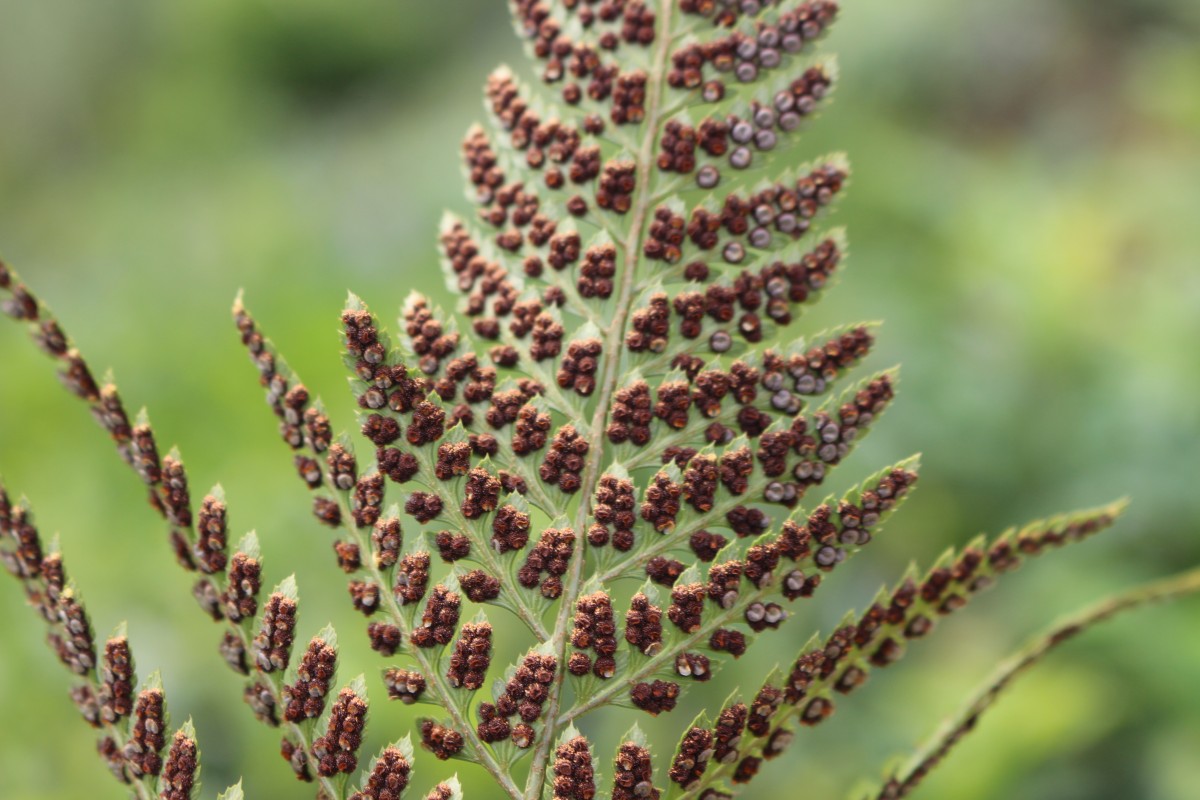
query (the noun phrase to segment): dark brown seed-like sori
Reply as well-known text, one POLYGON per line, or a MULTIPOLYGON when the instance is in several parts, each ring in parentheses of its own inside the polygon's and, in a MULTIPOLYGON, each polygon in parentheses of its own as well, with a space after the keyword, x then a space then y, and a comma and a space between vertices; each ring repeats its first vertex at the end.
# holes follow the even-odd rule
POLYGON ((668 532, 674 529, 676 516, 680 508, 681 487, 670 480, 666 473, 658 472, 651 483, 647 488, 640 511, 642 518, 653 526, 660 533, 668 532))
POLYGON ((352 515, 358 528, 370 528, 379 520, 384 494, 384 480, 382 475, 377 472, 362 477, 356 484, 351 500, 352 515))
POLYGON ((420 731, 423 746, 441 760, 446 760, 457 754, 463 749, 464 741, 462 734, 448 727, 439 724, 431 720, 425 720, 421 722, 420 731))
POLYGON ((346 574, 352 574, 358 571, 362 565, 360 548, 356 543, 338 540, 333 543, 333 547, 339 568, 346 574))
POLYGON ((219 651, 229 667, 236 672, 243 675, 248 675, 250 666, 247 660, 247 654, 243 639, 232 629, 227 629, 219 645, 219 651))
POLYGON ((527 557, 525 562, 518 572, 518 580, 525 588, 533 588, 539 585, 542 595, 548 599, 556 599, 562 594, 562 584, 561 577, 566 571, 574 551, 575 537, 574 532, 569 528, 562 529, 548 529, 544 531, 537 544, 527 557), (542 574, 547 572, 547 576, 543 581, 542 574))
POLYGON ((101 705, 101 718, 110 725, 129 715, 133 706, 133 663, 127 639, 123 637, 116 637, 107 641, 100 673, 101 683, 99 697, 101 705))
POLYGON ((234 555, 228 573, 228 584, 221 596, 222 605, 227 619, 235 624, 243 619, 253 617, 258 611, 257 595, 261 587, 261 565, 258 560, 240 552, 234 555))
POLYGON ((451 686, 471 690, 477 690, 482 686, 491 660, 491 649, 492 629, 490 624, 485 623, 468 623, 463 626, 453 652, 450 657, 447 672, 447 677, 451 686))
POLYGON ((565 389, 572 389, 582 396, 588 396, 594 391, 596 383, 595 374, 602 349, 602 344, 597 338, 572 342, 568 347, 567 355, 561 360, 556 378, 558 385, 565 389))
POLYGON ((431 521, 439 515, 443 508, 443 503, 439 496, 424 492, 414 492, 405 503, 405 511, 419 521, 423 523, 431 521))
POLYGON ((490 575, 482 570, 475 570, 460 576, 459 582, 464 594, 473 602, 480 603, 488 602, 499 597, 501 589, 501 585, 499 579, 490 575))
POLYGON ((338 528, 341 524, 341 511, 337 502, 330 498, 322 496, 317 496, 313 498, 313 515, 323 524, 332 528, 338 528))
POLYGON ((376 622, 369 624, 367 630, 371 648, 387 657, 393 655, 400 646, 403 639, 402 631, 397 626, 386 623, 376 622))
POLYGON ((611 601, 606 592, 598 592, 580 597, 577 602, 571 644, 581 650, 594 650, 597 656, 593 669, 595 676, 602 678, 611 678, 615 674, 616 629, 611 601))
POLYGON ((372 532, 372 546, 375 563, 377 568, 385 570, 395 565, 399 558, 399 554, 403 541, 403 535, 399 518, 395 517, 389 517, 380 520, 376 523, 372 532))
POLYGON ((182 731, 177 731, 174 736, 161 776, 162 788, 160 795, 161 800, 190 800, 199 766, 197 745, 194 739, 188 736, 182 731))
POLYGON ((263 682, 255 682, 246 686, 243 693, 243 699, 258 720, 269 726, 274 727, 279 724, 276 702, 271 688, 263 682))
POLYGON ((464 534, 456 534, 451 531, 446 530, 437 532, 435 543, 443 561, 449 564, 469 556, 471 551, 471 542, 469 537, 464 534))
POLYGON ((196 530, 197 538, 194 548, 194 557, 201 571, 210 574, 223 572, 227 562, 226 550, 227 542, 227 513, 225 504, 210 494, 204 498, 199 509, 196 530))
POLYGON ((425 595, 429 578, 431 556, 423 551, 406 555, 399 562, 395 569, 393 592, 397 600, 403 605, 419 602, 425 595))
POLYGON ((449 784, 445 783, 441 783, 432 788, 423 800, 452 800, 453 796, 453 790, 449 784))
POLYGON ((760 690, 750 705, 747 724, 747 729, 753 734, 758 737, 766 736, 771 729, 770 720, 784 700, 784 690, 766 683, 760 690))
POLYGON ((374 615, 379 609, 380 587, 372 581, 365 581, 355 580, 349 582, 348 589, 355 609, 366 616, 374 615))
POLYGON ((85 684, 74 686, 70 691, 71 697, 84 720, 93 728, 99 728, 101 723, 99 702, 92 688, 85 684))
POLYGON ((702 618, 704 599, 706 593, 704 585, 699 583, 674 586, 672 593, 672 601, 668 611, 668 618, 685 633, 692 633, 700 627, 702 618))
POLYGON ((458 594, 439 584, 434 587, 421 618, 421 623, 412 632, 410 637, 413 644, 424 648, 448 644, 452 641, 459 617, 461 601, 458 594))
POLYGON ((350 800, 398 800, 408 785, 412 766, 398 749, 389 747, 382 752, 376 761, 363 791, 352 794, 350 800))
POLYGON ((651 683, 639 683, 633 686, 630 692, 630 699, 636 707, 654 716, 674 709, 680 692, 679 684, 667 681, 656 680, 651 683))
POLYGON ((687 789, 697 783, 703 775, 713 754, 713 735, 709 730, 701 728, 691 728, 686 733, 670 768, 669 776, 676 784, 687 789))
POLYGON ((312 782, 313 777, 307 752, 289 736, 284 736, 281 741, 280 755, 289 765, 298 779, 305 782, 312 782))
POLYGON ((456 477, 466 475, 470 467, 471 445, 466 442, 449 442, 439 445, 437 460, 435 466, 435 476, 440 480, 446 481, 456 477))
POLYGON ((648 561, 645 566, 645 571, 650 580, 660 585, 667 586, 673 586, 680 576, 684 572, 686 567, 682 562, 662 556, 655 556, 648 561))
POLYGON ((282 594, 273 593, 265 604, 260 630, 253 640, 256 667, 263 672, 269 672, 285 670, 289 662, 296 621, 296 602, 282 594))
POLYGON ((394 482, 402 484, 410 480, 419 473, 419 463, 411 453, 407 453, 393 447, 379 448, 376 452, 376 459, 379 470, 394 482))
MULTIPOLYGON (((534 653, 526 656, 506 685, 504 693, 496 699, 496 711, 498 716, 505 717, 519 716, 526 728, 541 716, 542 706, 546 701, 557 667, 557 660, 552 656, 534 653)), ((513 729, 514 741, 518 747, 527 747, 533 743, 532 731, 527 731, 519 725, 513 729)))
POLYGON ((426 681, 423 675, 418 672, 399 668, 390 668, 384 672, 384 683, 390 699, 399 700, 407 706, 417 702, 423 694, 426 687, 426 681))
POLYGON ((717 652, 727 652, 735 658, 738 658, 746 652, 747 642, 745 635, 739 631, 731 629, 718 629, 710 635, 709 648, 717 652))
POLYGON ((634 541, 633 527, 635 523, 635 501, 632 481, 605 474, 600 479, 595 495, 592 513, 595 523, 588 531, 589 544, 599 547, 610 542, 610 525, 612 546, 619 551, 625 552, 632 548, 634 541))
POLYGON ((650 424, 653 417, 652 404, 649 387, 644 381, 638 381, 629 386, 619 389, 615 392, 612 406, 609 415, 610 422, 606 430, 606 434, 611 442, 619 444, 627 441, 639 446, 645 445, 650 439, 650 424))
POLYGON ((498 478, 482 468, 476 467, 469 471, 464 490, 464 497, 460 507, 464 516, 469 519, 476 519, 493 510, 497 507, 502 486, 498 478))
POLYGON ((714 749, 714 756, 720 764, 731 764, 738 758, 738 748, 741 742, 742 732, 747 721, 748 713, 747 707, 741 703, 737 703, 721 711, 713 731, 714 749))
POLYGON ((709 658, 701 653, 688 653, 680 653, 675 659, 675 672, 681 677, 689 677, 698 682, 708 681, 712 676, 709 658))
POLYGON ((493 521, 493 529, 492 544, 499 553, 523 549, 528 542, 530 527, 530 518, 528 514, 520 511, 511 505, 505 505, 498 510, 493 521))
POLYGON ((583 468, 585 457, 589 449, 589 443, 581 437, 573 426, 568 424, 559 429, 555 436, 551 447, 539 469, 539 476, 543 482, 557 486, 562 491, 570 494, 579 490, 581 486, 580 474, 583 468))
POLYGON ((327 696, 336 671, 337 651, 320 637, 312 639, 297 669, 297 681, 293 684, 283 686, 282 694, 285 720, 295 723, 319 717, 324 709, 327 696))
POLYGON ((338 773, 350 774, 358 767, 357 751, 361 745, 368 707, 366 702, 349 687, 342 689, 332 707, 326 734, 313 741, 312 752, 317 761, 317 772, 324 777, 330 777, 338 773))
POLYGON ((164 696, 161 690, 151 689, 140 693, 136 703, 130 737, 124 748, 124 755, 131 774, 137 779, 145 775, 158 775, 162 768, 161 752, 165 744, 164 696))
POLYGON ((484 743, 495 743, 509 739, 512 734, 512 727, 508 719, 500 715, 495 704, 489 703, 480 703, 478 711, 480 721, 477 726, 477 734, 484 743))
POLYGON ((698 513, 705 513, 711 510, 714 504, 719 475, 716 458, 710 454, 695 455, 689 462, 683 476, 684 481, 682 494, 698 513))
POLYGON ((614 784, 612 796, 613 800, 658 800, 662 792, 653 785, 652 764, 649 750, 631 742, 621 744, 614 763, 614 784))
POLYGON ((625 618, 626 627, 625 632, 626 641, 645 655, 654 655, 662 649, 662 609, 651 604, 645 593, 637 593, 631 600, 631 604, 625 618))
POLYGON ((559 746, 556 750, 553 768, 553 800, 593 800, 596 794, 595 773, 588 742, 586 738, 578 736, 559 746))

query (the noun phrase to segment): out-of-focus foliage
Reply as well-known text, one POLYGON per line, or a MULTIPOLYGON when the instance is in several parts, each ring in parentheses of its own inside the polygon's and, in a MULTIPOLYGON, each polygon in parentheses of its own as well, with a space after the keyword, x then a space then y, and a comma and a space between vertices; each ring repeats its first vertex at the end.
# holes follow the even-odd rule
MULTIPOLYGON (((815 328, 849 319, 885 319, 876 366, 904 362, 901 399, 855 460, 860 474, 915 450, 925 451, 923 485, 880 543, 768 644, 786 661, 813 625, 828 628, 848 605, 863 605, 914 556, 926 561, 977 531, 1129 493, 1136 503, 1117 531, 1027 569, 851 699, 819 732, 802 731, 790 762, 767 767, 755 791, 838 798, 854 779, 925 734, 1015 644, 1054 616, 1105 592, 1200 560, 1200 413, 1200 6, 1190 0, 912 0, 848 2, 833 39, 844 77, 836 103, 809 135, 810 148, 849 150, 856 177, 838 221, 849 226, 853 251, 846 277, 808 322, 815 328)), ((350 287, 379 309, 397 307, 412 286, 441 297, 433 242, 442 207, 462 209, 457 140, 481 110, 478 88, 492 65, 518 56, 501 0, 204 1, 0 0, 0 250, 58 312, 95 366, 112 365, 131 408, 148 403, 161 438, 179 443, 196 484, 224 483, 235 528, 258 528, 272 581, 295 569, 302 591, 301 637, 332 621, 342 632, 345 676, 377 667, 332 564, 327 533, 316 528, 227 315, 234 292, 243 286, 260 320, 344 425, 353 421, 336 346, 336 315, 350 287)), ((100 633, 127 617, 140 665, 162 669, 175 715, 194 715, 210 788, 245 775, 249 797, 306 796, 276 754, 277 737, 252 722, 215 650, 217 631, 199 615, 139 489, 81 407, 55 385, 49 364, 8 324, 0 328, 0 462, 9 484, 29 492, 46 532, 61 531, 66 559, 86 591, 100 633)), ((923 789, 923 797, 1188 800, 1200 793, 1199 611, 1195 603, 1146 612, 1073 643, 1021 686, 923 789)), ((65 694, 66 683, 13 581, 0 582, 4 637, 0 673, 0 794, 10 799, 120 798, 65 694)), ((412 714, 375 703, 371 747, 411 727, 412 714)), ((481 772, 464 769, 467 797, 489 797, 481 772)), ((763 674, 726 672, 718 681, 756 687, 763 674)), ((418 769, 417 786, 429 786, 442 771, 418 769)), ((680 728, 683 708, 651 731, 680 728)), ((599 732, 599 752, 610 752, 616 731, 599 732)))

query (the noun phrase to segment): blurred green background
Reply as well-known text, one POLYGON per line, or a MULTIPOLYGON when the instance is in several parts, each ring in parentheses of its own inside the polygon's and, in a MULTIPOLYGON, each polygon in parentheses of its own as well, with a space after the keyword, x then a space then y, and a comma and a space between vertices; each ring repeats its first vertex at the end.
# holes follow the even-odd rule
MULTIPOLYGON (((844 78, 835 106, 808 134, 808 154, 847 149, 857 174, 837 220, 849 227, 854 254, 840 287, 805 322, 809 330, 858 319, 886 319, 874 366, 904 362, 902 401, 841 474, 835 489, 915 450, 924 452, 923 485, 887 535, 823 592, 824 601, 760 646, 787 661, 815 626, 829 627, 917 556, 924 563, 977 532, 1129 494, 1136 502, 1116 531, 1021 571, 852 699, 818 733, 803 731, 787 763, 768 767, 753 796, 841 797, 851 784, 929 733, 1006 652, 1058 615, 1136 581, 1200 562, 1200 411, 1200 5, 1191 0, 857 0, 847 3, 833 40, 844 78)), ((240 286, 262 323, 344 426, 353 420, 336 347, 336 315, 350 287, 380 310, 396 308, 412 287, 442 297, 433 244, 442 208, 464 209, 456 142, 481 111, 479 88, 492 65, 522 59, 502 0, 206 0, 0 0, 0 250, 57 311, 97 369, 114 368, 129 405, 149 404, 161 440, 182 447, 197 494, 219 479, 228 493, 235 529, 259 529, 272 581, 294 567, 302 589, 302 638, 331 621, 343 631, 343 677, 366 671, 378 696, 380 660, 368 650, 329 554, 229 321, 228 306, 240 286)), ((218 630, 199 616, 135 480, 15 324, 0 326, 0 470, 35 503, 45 535, 60 531, 68 564, 84 589, 100 635, 127 618, 141 670, 161 669, 176 719, 196 718, 208 795, 244 773, 249 797, 308 797, 277 757, 277 736, 252 721, 214 648, 218 630)), ((1021 684, 922 791, 921 798, 1196 799, 1200 790, 1200 602, 1142 612, 1073 643, 1021 684)), ((0 581, 0 795, 7 800, 121 797, 65 694, 66 683, 14 581, 0 581)), ((376 701, 369 747, 411 728, 412 714, 376 701)), ((740 662, 722 682, 756 687, 766 669, 740 662)), ((670 743, 691 716, 682 710, 648 727, 670 743)), ((479 770, 462 766, 469 797, 493 797, 479 770)), ((423 757, 416 785, 423 790, 450 770, 423 757)), ((595 732, 608 754, 627 717, 595 732)))

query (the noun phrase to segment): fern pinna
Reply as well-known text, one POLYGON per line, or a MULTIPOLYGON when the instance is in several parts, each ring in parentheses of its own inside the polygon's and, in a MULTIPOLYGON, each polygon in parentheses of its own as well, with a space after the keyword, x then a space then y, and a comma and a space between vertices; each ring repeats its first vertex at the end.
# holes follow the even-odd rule
MULTIPOLYGON (((652 747, 635 723, 613 754, 596 754, 587 736, 590 711, 625 706, 631 715, 670 713, 683 696, 786 622, 791 605, 811 601, 830 574, 871 542, 918 481, 915 457, 884 468, 841 497, 811 499, 894 401, 895 373, 857 374, 875 339, 872 325, 857 324, 802 339, 792 332, 805 307, 819 299, 843 266, 847 240, 825 219, 849 183, 849 163, 836 153, 796 167, 801 133, 832 94, 838 69, 819 47, 840 13, 833 0, 515 0, 512 11, 545 87, 527 86, 507 68, 492 73, 485 87, 489 125, 470 129, 462 147, 474 215, 446 217, 439 242, 448 284, 464 298, 453 315, 415 294, 406 301, 396 336, 354 295, 341 317, 343 351, 364 440, 338 434, 324 408, 268 341, 239 297, 233 313, 319 521, 335 532, 334 553, 373 648, 387 660, 381 674, 388 697, 428 708, 415 736, 435 757, 476 763, 491 775, 495 795, 515 800, 734 796, 805 727, 820 725, 843 696, 1025 557, 1086 537, 1111 524, 1119 506, 1045 521, 955 550, 923 573, 912 569, 828 635, 814 636, 764 682, 680 725, 677 748, 652 747), (519 619, 528 640, 512 664, 493 663, 493 620, 506 613, 519 619)), ((180 564, 198 575, 193 591, 206 613, 226 627, 218 649, 245 681, 244 698, 260 720, 281 729, 283 757, 323 798, 396 799, 409 787, 414 757, 407 738, 387 747, 358 774, 368 703, 364 679, 336 690, 337 636, 327 628, 294 653, 299 594, 289 578, 260 601, 264 566, 252 533, 230 549, 228 510, 218 489, 193 506, 182 458, 160 454, 148 417, 131 420, 113 383, 98 381, 62 329, 13 271, 0 265, 6 312, 25 321, 148 487, 180 564)), ((880 786, 879 797, 904 796, 925 773, 919 769, 880 786)), ((429 789, 428 798, 462 797, 456 778, 429 789)), ((141 779, 118 751, 113 768, 123 780, 141 779)), ((19 553, 22 539, 5 517, 5 545, 19 553)), ((5 561, 27 581, 18 556, 5 561)))

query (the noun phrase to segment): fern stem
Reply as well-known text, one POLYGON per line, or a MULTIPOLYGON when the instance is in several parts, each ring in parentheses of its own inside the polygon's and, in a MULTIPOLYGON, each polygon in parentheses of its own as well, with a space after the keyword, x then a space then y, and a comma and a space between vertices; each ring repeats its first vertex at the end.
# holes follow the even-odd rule
POLYGON ((906 765, 889 779, 886 784, 869 796, 881 800, 898 800, 912 792, 929 773, 938 766, 963 737, 975 729, 981 716, 995 704, 1003 693, 1015 680, 1038 664, 1060 645, 1088 630, 1127 612, 1153 604, 1169 602, 1200 593, 1200 567, 1149 583, 1099 601, 1081 612, 1071 616, 1031 641, 1002 664, 966 705, 955 715, 945 722, 937 733, 911 757, 906 765))
MULTIPOLYGON (((658 19, 661 27, 649 72, 645 127, 635 169, 637 180, 631 211, 631 222, 624 242, 623 269, 611 324, 604 331, 604 372, 598 384, 597 401, 587 439, 592 443, 582 475, 582 487, 594 487, 598 480, 605 449, 596 445, 604 435, 609 408, 620 374, 620 355, 624 334, 631 311, 633 293, 643 231, 649 218, 652 195, 650 184, 655 163, 654 150, 663 117, 662 109, 666 71, 671 50, 671 23, 675 3, 671 0, 659 0, 658 19)), ((544 790, 546 770, 558 732, 558 720, 566 671, 568 633, 581 587, 587 548, 586 539, 583 535, 589 504, 586 497, 581 497, 576 511, 574 528, 579 546, 564 585, 551 645, 558 657, 558 666, 545 710, 546 726, 538 743, 525 788, 525 800, 539 800, 544 790)))

